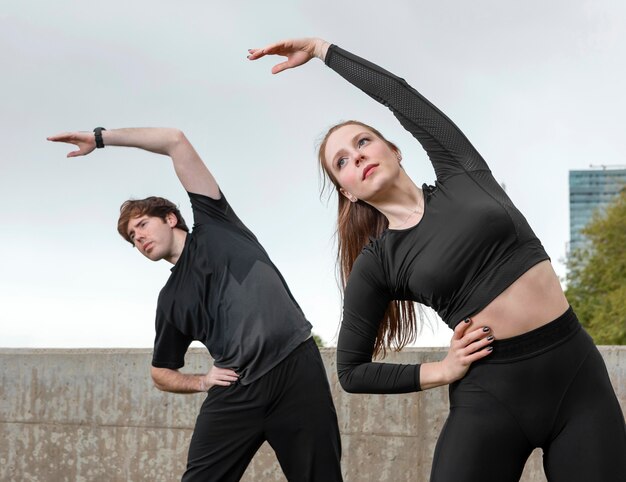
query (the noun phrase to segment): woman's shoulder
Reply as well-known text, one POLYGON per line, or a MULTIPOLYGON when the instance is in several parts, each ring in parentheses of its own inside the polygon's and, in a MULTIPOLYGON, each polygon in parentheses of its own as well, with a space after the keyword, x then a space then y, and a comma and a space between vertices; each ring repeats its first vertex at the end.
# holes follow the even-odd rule
POLYGON ((351 272, 357 272, 361 275, 373 275, 377 276, 384 272, 383 266, 384 266, 385 241, 386 235, 384 231, 383 234, 377 238, 371 237, 369 238, 369 242, 365 245, 356 259, 351 272))

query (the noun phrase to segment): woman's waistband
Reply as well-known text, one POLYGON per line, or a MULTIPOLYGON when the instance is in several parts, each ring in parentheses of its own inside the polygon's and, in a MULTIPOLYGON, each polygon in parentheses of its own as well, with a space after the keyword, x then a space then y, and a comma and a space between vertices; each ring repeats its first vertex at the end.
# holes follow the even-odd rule
POLYGON ((540 327, 520 335, 502 340, 495 340, 492 344, 493 348, 493 352, 483 360, 486 362, 509 362, 537 355, 541 353, 549 350, 566 341, 578 332, 582 328, 571 306, 564 313, 554 320, 540 327))

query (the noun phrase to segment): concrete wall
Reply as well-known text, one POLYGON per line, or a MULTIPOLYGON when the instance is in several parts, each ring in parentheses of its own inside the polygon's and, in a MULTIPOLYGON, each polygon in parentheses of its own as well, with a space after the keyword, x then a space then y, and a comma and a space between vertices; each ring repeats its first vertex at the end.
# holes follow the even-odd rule
MULTIPOLYGON (((204 398, 204 394, 188 395, 165 394, 153 388, 149 375, 151 349, 85 350, 48 350, 0 349, 1 382, 0 405, 0 481, 179 481, 185 465, 187 449, 197 411, 204 398)), ((335 373, 334 350, 324 349, 323 354, 333 393, 342 434, 344 475, 347 482, 388 481, 427 481, 436 440, 447 414, 447 389, 441 388, 410 395, 349 395, 340 390, 335 373)), ((626 347, 600 347, 622 406, 626 408, 626 347)), ((271 449, 264 445, 246 472, 245 481, 285 481, 271 449)), ((440 349, 407 349, 388 358, 391 362, 413 363, 442 359, 445 352, 440 349)), ((187 356, 185 372, 205 372, 211 364, 203 349, 191 349, 187 356)), ((523 481, 544 481, 540 453, 534 453, 525 469, 523 481)))

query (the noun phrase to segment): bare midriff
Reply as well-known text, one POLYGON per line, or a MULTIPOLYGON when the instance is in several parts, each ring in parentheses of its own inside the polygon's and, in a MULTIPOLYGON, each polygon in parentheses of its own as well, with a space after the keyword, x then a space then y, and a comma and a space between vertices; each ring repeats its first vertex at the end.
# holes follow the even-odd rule
POLYGON ((496 340, 509 338, 529 332, 546 324, 562 315, 568 309, 569 304, 564 294, 557 276, 549 259, 535 265, 521 276, 480 312, 471 317, 474 325, 484 325, 490 328, 496 340))

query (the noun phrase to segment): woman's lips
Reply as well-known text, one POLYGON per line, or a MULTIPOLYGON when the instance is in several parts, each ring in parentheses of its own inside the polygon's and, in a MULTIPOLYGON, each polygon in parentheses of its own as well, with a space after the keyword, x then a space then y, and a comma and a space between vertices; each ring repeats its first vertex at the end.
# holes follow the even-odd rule
POLYGON ((367 166, 366 166, 363 171, 363 175, 362 179, 364 179, 379 165, 377 164, 371 164, 367 166))

